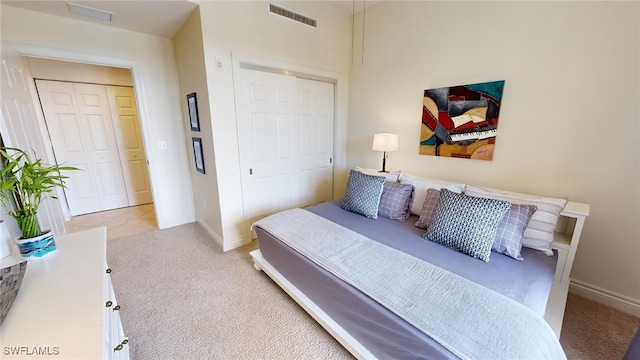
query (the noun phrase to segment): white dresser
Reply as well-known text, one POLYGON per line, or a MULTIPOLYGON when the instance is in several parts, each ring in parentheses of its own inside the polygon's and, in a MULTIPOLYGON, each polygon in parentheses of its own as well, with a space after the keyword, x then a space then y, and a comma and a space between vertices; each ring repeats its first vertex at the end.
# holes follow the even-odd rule
MULTIPOLYGON (((110 276, 111 271, 106 264, 106 227, 102 227, 55 237, 57 251, 45 258, 29 260, 24 278, 17 296, 0 329, 0 358, 8 360, 13 359, 129 359, 129 348, 128 341, 124 334, 119 312, 120 308, 115 298, 110 276)), ((22 261, 19 255, 13 255, 0 261, 0 268, 22 261)))

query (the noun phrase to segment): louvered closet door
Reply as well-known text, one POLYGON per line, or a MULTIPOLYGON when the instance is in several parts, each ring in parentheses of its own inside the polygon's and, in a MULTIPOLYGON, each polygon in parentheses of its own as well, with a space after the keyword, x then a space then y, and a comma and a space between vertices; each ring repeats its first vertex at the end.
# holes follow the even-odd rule
POLYGON ((82 84, 54 81, 37 80, 36 82, 45 117, 58 163, 62 163, 80 168, 82 171, 70 172, 66 192, 71 215, 78 215, 128 206, 128 200, 106 92, 104 85, 82 84))
POLYGON ((240 69, 238 81, 239 97, 239 127, 240 153, 242 172, 243 202, 245 219, 253 221, 281 210, 312 205, 332 199, 332 164, 334 103, 333 84, 309 80, 273 73, 244 69, 240 69))

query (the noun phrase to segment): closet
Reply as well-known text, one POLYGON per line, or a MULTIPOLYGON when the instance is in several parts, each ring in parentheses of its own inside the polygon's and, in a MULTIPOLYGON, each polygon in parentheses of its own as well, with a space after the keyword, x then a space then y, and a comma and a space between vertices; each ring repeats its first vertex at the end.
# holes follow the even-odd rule
POLYGON ((271 69, 257 69, 241 64, 237 81, 240 156, 244 215, 245 220, 253 221, 278 211, 294 207, 305 207, 332 200, 333 187, 333 157, 334 83, 300 76, 287 71, 275 72, 271 69))
POLYGON ((147 163, 142 140, 133 87, 37 79, 36 86, 57 163, 78 167, 81 171, 69 172, 65 193, 70 212, 72 216, 153 202, 148 175, 147 163))

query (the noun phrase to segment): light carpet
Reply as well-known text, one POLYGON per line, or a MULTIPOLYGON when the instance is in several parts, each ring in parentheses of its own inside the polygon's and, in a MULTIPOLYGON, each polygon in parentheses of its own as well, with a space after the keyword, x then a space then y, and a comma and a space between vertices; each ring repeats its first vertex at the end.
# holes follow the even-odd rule
MULTIPOLYGON (((109 241, 107 245, 108 262, 118 302, 121 306, 121 317, 129 342, 132 359, 351 359, 354 358, 265 274, 256 270, 248 253, 258 247, 256 242, 226 253, 196 224, 192 223, 164 230, 160 230, 109 241)), ((570 294, 561 341, 569 359, 620 359, 640 323, 639 319, 570 294)))

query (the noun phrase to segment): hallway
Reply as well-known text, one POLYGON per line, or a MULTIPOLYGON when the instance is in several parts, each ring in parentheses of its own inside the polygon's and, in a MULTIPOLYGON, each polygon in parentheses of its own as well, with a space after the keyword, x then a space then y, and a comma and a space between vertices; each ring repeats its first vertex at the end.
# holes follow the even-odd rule
POLYGON ((155 218, 154 203, 147 204, 94 213, 73 217, 70 221, 66 223, 67 232, 74 232, 88 229, 100 226, 107 226, 107 239, 111 240, 151 231, 158 229, 155 218))

